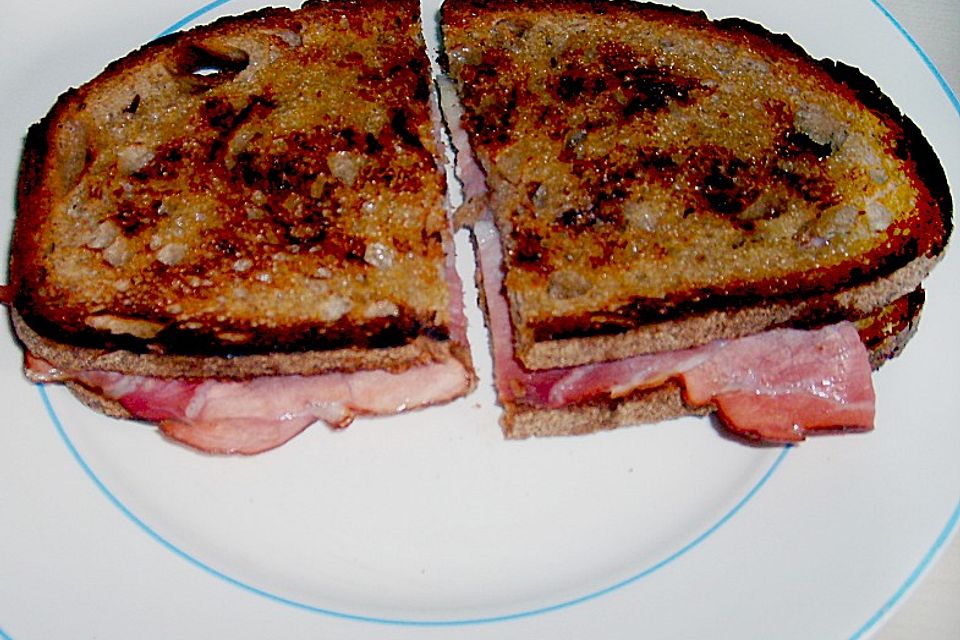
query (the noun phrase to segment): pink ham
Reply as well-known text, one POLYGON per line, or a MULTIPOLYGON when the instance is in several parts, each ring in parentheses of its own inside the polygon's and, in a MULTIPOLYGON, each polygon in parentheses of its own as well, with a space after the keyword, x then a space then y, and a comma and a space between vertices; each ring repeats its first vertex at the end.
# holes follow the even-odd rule
POLYGON ((213 453, 255 454, 281 445, 319 419, 334 427, 346 427, 357 415, 391 415, 407 410, 452 400, 468 390, 473 379, 460 362, 453 359, 422 365, 397 373, 374 370, 309 376, 277 376, 238 381, 164 379, 94 371, 68 372, 58 371, 39 358, 29 356, 26 363, 30 378, 47 382, 73 380, 119 403, 135 418, 159 424, 161 431, 170 438, 202 451, 213 453))
MULTIPOLYGON (((254 454, 280 446, 318 420, 336 428, 347 427, 357 415, 391 415, 407 410, 446 402, 466 393, 473 383, 473 375, 455 358, 418 366, 396 374, 376 370, 308 376, 283 376, 255 378, 247 381, 185 380, 146 377, 99 371, 63 371, 28 352, 25 361, 26 376, 38 383, 74 381, 120 404, 135 418, 157 424, 166 436, 194 448, 211 453, 254 454)), ((444 238, 446 280, 450 296, 450 331, 453 341, 466 345, 467 325, 462 298, 462 283, 456 270, 452 235, 444 238)), ((7 292, 0 287, 0 303, 7 292)))
POLYGON ((852 324, 842 323, 814 331, 782 329, 733 340, 717 341, 697 348, 631 357, 623 360, 562 369, 531 371, 523 369, 514 356, 508 304, 502 293, 502 252, 496 229, 490 220, 479 220, 474 227, 491 330, 496 384, 503 400, 556 409, 599 397, 621 397, 635 391, 655 387, 674 379, 683 384, 685 399, 691 406, 715 405, 722 422, 735 434, 767 442, 801 441, 809 431, 845 428, 871 430, 874 420, 874 397, 868 353, 852 324))
MULTIPOLYGON (((485 172, 477 159, 469 142, 467 133, 462 124, 464 112, 459 100, 451 99, 444 104, 451 141, 455 152, 455 171, 463 189, 464 200, 469 200, 483 196, 487 191, 485 172)), ((453 95, 453 89, 449 87, 449 91, 441 92, 445 95, 453 95)))
POLYGON ((687 398, 694 406, 715 402, 719 414, 728 427, 741 435, 771 441, 798 441, 811 431, 843 428, 865 430, 872 428, 874 422, 875 400, 868 354, 854 326, 847 321, 814 331, 779 330, 722 343, 709 360, 681 374, 687 398))

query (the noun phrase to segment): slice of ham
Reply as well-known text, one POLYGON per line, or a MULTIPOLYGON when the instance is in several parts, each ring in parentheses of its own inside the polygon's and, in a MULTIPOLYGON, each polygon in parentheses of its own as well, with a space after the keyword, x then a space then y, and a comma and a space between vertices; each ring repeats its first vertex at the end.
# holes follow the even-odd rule
POLYGON ((454 358, 413 367, 397 373, 375 370, 305 376, 271 376, 239 381, 165 379, 94 371, 64 372, 33 356, 28 356, 26 364, 31 379, 48 382, 72 380, 120 404, 135 418, 158 424, 166 436, 203 452, 229 454, 255 454, 280 446, 319 419, 335 428, 347 427, 357 415, 389 415, 454 399, 469 390, 473 378, 463 364, 454 358))
POLYGON ((486 175, 474 153, 466 131, 462 125, 464 110, 449 80, 445 78, 440 80, 441 94, 443 101, 442 110, 446 117, 446 123, 450 134, 450 138, 455 154, 455 173, 462 186, 464 201, 481 197, 487 192, 486 175))
POLYGON ((845 429, 870 430, 874 425, 875 400, 868 354, 853 323, 842 322, 813 331, 779 330, 717 344, 710 358, 694 368, 681 372, 687 400, 696 406, 714 402, 721 418, 729 427, 741 435, 771 441, 798 441, 811 431, 845 429))
POLYGON ((474 226, 490 326, 496 384, 503 402, 558 409, 603 397, 617 398, 676 379, 683 387, 685 401, 693 407, 714 406, 723 424, 732 432, 745 437, 771 443, 799 441, 814 431, 844 429, 868 430, 873 427, 875 401, 868 353, 852 323, 844 322, 817 330, 778 329, 739 339, 717 341, 695 348, 626 358, 622 360, 561 369, 534 371, 524 369, 515 359, 508 303, 502 292, 502 251, 497 230, 490 219, 481 219, 474 226))

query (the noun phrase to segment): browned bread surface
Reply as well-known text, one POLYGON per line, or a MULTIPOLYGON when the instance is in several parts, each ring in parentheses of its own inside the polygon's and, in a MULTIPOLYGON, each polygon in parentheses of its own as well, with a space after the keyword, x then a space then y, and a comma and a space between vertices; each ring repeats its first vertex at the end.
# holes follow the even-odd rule
MULTIPOLYGON (((290 354, 290 363, 313 351, 314 369, 341 366, 365 348, 379 351, 359 360, 414 363, 430 356, 422 341, 446 343, 451 335, 451 292, 446 279, 445 247, 450 241, 431 105, 431 78, 420 30, 418 2, 308 2, 301 10, 265 9, 159 39, 111 65, 96 79, 62 96, 45 119, 29 131, 22 163, 11 271, 14 305, 25 342, 46 345, 46 355, 79 347, 82 362, 114 353, 114 365, 145 353, 173 372, 190 358, 290 354)), ((236 370, 239 361, 223 362, 219 370, 236 370)))
POLYGON ((539 369, 688 346, 715 338, 747 334, 819 313, 884 305, 914 289, 940 256, 950 234, 952 205, 942 167, 919 131, 862 73, 839 63, 815 60, 786 38, 739 19, 710 21, 702 14, 646 3, 534 0, 530 2, 449 0, 442 6, 443 63, 454 80, 466 114, 462 123, 487 177, 489 202, 504 240, 505 276, 519 357, 526 366, 539 369))

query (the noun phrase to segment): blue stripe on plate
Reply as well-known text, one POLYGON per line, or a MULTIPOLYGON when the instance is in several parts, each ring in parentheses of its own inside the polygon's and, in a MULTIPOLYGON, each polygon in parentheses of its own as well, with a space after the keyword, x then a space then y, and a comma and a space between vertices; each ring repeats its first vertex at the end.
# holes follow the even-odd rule
MULTIPOLYGON (((288 599, 262 590, 220 572, 173 545, 131 512, 100 480, 81 456, 66 433, 43 388, 39 387, 43 402, 54 425, 72 455, 97 488, 129 519, 151 537, 170 551, 215 577, 255 594, 292 607, 339 618, 384 624, 418 626, 455 626, 499 622, 542 614, 576 605, 605 595, 651 575, 697 547, 733 517, 759 492, 783 461, 790 449, 785 447, 764 475, 737 504, 713 525, 693 540, 669 556, 629 578, 587 595, 550 606, 500 616, 454 620, 435 620, 391 619, 351 614, 325 609, 288 599)), ((860 639, 879 622, 904 596, 922 575, 949 539, 960 520, 960 501, 933 544, 904 582, 894 593, 864 624, 850 639, 860 639)), ((906 30, 878 0, 869 0, 910 44, 936 79, 956 111, 960 114, 960 101, 928 56, 906 30)), ((232 0, 214 0, 178 21, 163 31, 160 35, 166 35, 182 28, 215 8, 232 0)), ((0 628, 0 639, 10 639, 0 628)))
MULTIPOLYGON (((859 640, 875 627, 903 598, 913 587, 945 545, 960 522, 960 499, 953 512, 930 548, 906 579, 887 601, 851 636, 849 640, 859 640)), ((937 81, 956 112, 960 115, 960 100, 927 54, 899 21, 883 5, 879 0, 869 0, 877 8, 911 46, 937 81)))
POLYGON ((851 636, 849 640, 859 640, 889 613, 910 590, 930 565, 939 552, 945 545, 960 521, 960 500, 932 546, 927 552, 905 581, 883 605, 868 619, 866 623, 851 636))
POLYGON ((173 544, 143 521, 109 490, 87 463, 72 442, 51 403, 45 388, 39 384, 38 389, 47 412, 59 435, 78 464, 103 495, 132 522, 158 543, 176 555, 213 576, 249 592, 276 602, 306 611, 349 620, 399 626, 445 627, 486 624, 526 618, 568 608, 603 596, 651 575, 675 561, 700 545, 734 516, 760 491, 784 460, 792 447, 784 447, 764 474, 746 494, 726 513, 718 521, 680 549, 629 578, 583 596, 547 606, 496 616, 456 619, 420 619, 388 618, 343 612, 324 608, 286 598, 264 590, 228 575, 212 567, 173 544))
POLYGON ((935 78, 957 112, 960 116, 960 101, 954 92, 933 62, 922 48, 893 15, 877 0, 870 0, 873 5, 878 9, 906 40, 918 55, 935 78))
POLYGON ((168 27, 158 35, 163 36, 168 35, 181 29, 190 23, 216 8, 233 0, 213 0, 213 1, 189 14, 168 27))

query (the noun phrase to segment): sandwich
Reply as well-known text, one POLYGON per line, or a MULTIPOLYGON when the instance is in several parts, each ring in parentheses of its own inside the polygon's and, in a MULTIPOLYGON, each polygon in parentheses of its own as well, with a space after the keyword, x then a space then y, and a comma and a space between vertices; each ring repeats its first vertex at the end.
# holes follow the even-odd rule
MULTIPOLYGON (((444 108, 465 198, 457 216, 472 231, 504 432, 509 437, 574 434, 711 412, 736 436, 775 444, 826 431, 870 429, 875 416, 871 372, 900 351, 916 330, 925 295, 920 283, 942 256, 952 229, 952 203, 940 162, 920 132, 866 76, 842 63, 813 59, 791 40, 739 19, 712 21, 700 13, 624 0, 447 1, 441 9, 442 67, 455 92, 444 108)), ((418 2, 309 1, 297 10, 265 9, 158 39, 107 67, 97 78, 64 94, 27 136, 19 180, 9 285, 2 290, 32 381, 64 384, 83 402, 106 415, 155 423, 167 437, 205 452, 253 454, 279 446, 317 420, 342 428, 359 415, 388 415, 456 399, 475 387, 446 199, 441 115, 422 38, 418 2)))
POLYGON ((714 413, 734 437, 763 442, 794 442, 812 433, 872 429, 875 414, 871 371, 902 349, 916 327, 923 300, 922 281, 944 253, 952 228, 952 203, 943 169, 921 132, 863 73, 840 62, 814 59, 792 40, 741 19, 711 20, 701 13, 648 3, 572 0, 447 0, 441 10, 442 64, 455 92, 447 113, 465 200, 459 218, 473 231, 504 432, 510 437, 576 434, 693 414, 714 413))
POLYGON ((419 3, 342 1, 305 3, 300 9, 267 8, 161 38, 109 65, 97 78, 61 96, 48 114, 27 133, 20 172, 8 286, 5 290, 15 332, 26 350, 26 371, 33 381, 63 383, 83 402, 107 415, 153 422, 169 438, 207 452, 253 454, 280 445, 317 420, 342 428, 359 415, 386 415, 453 400, 475 387, 447 205, 439 111, 421 32, 419 3))

